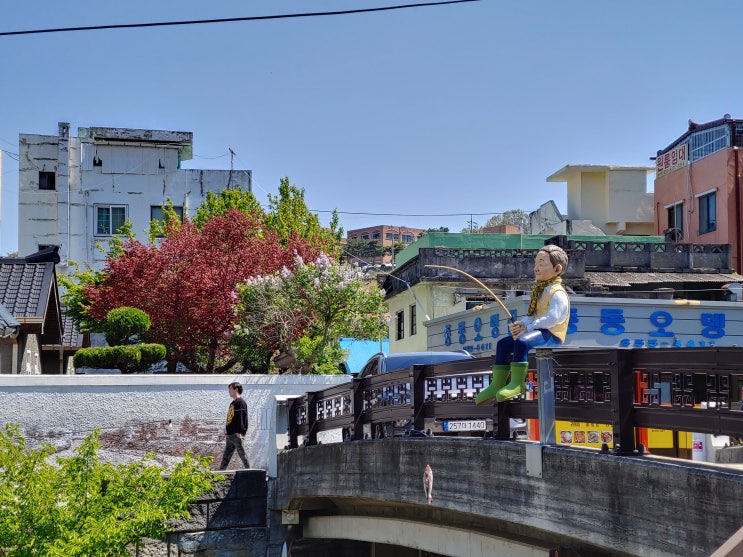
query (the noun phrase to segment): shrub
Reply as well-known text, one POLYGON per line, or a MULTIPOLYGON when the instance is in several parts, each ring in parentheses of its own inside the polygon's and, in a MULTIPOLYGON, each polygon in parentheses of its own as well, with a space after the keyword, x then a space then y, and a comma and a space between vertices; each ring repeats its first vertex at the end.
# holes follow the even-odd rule
POLYGON ((125 306, 113 309, 108 312, 104 329, 106 341, 111 346, 134 344, 139 341, 138 336, 150 329, 151 323, 149 316, 143 311, 136 308, 125 306))
POLYGON ((162 344, 142 344, 138 345, 84 348, 77 351, 73 358, 75 368, 84 367, 103 369, 118 369, 125 374, 145 371, 153 364, 161 361, 165 358, 166 350, 162 344))

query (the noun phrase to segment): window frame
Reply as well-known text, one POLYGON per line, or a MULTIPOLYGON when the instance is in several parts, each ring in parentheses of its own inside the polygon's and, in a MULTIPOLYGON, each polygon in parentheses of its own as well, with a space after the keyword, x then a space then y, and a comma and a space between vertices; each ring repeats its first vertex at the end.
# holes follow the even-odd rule
POLYGON ((403 340, 405 337, 405 330, 404 326, 405 318, 404 320, 405 313, 403 310, 396 312, 396 340, 403 340))
POLYGON ((112 204, 94 204, 95 218, 95 236, 112 236, 117 235, 116 231, 125 223, 128 217, 128 205, 112 204), (108 209, 108 232, 102 232, 101 229, 100 215, 99 211, 103 209, 108 209), (123 209, 124 213, 122 223, 115 227, 113 225, 113 209, 123 209))
POLYGON ((717 227, 716 210, 716 189, 697 195, 699 226, 698 234, 701 235, 716 231, 717 227), (710 207, 712 215, 710 216, 710 207))
POLYGON ((38 189, 42 191, 56 191, 56 172, 48 171, 39 171, 38 182, 38 189))
POLYGON ((683 201, 675 203, 666 206, 667 214, 667 229, 676 228, 680 230, 683 235, 683 223, 683 214, 684 202, 683 201), (672 220, 672 216, 673 218, 673 223, 672 220))
POLYGON ((417 308, 416 304, 412 304, 409 308, 409 312, 410 320, 409 331, 411 337, 417 334, 417 308))
MULTIPOLYGON (((161 226, 163 225, 164 215, 163 206, 150 205, 150 223, 154 220, 158 221, 161 226), (159 211, 161 216, 160 218, 156 218, 153 214, 154 211, 159 211)), ((172 209, 179 215, 181 224, 184 222, 184 206, 172 206, 172 209)), ((162 237, 159 234, 158 237, 162 237)))

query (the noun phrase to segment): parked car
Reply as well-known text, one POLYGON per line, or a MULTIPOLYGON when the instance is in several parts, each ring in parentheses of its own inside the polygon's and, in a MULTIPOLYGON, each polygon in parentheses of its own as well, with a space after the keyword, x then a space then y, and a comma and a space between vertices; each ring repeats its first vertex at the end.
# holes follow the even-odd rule
MULTIPOLYGON (((489 436, 493 434, 493 419, 474 418, 470 419, 466 418, 459 420, 444 420, 429 418, 425 420, 424 432, 415 432, 412 428, 412 423, 408 420, 398 420, 394 422, 383 424, 378 424, 373 428, 368 424, 364 426, 364 438, 377 438, 408 435, 445 436, 489 436)), ((370 358, 359 373, 359 377, 368 377, 409 368, 413 365, 423 365, 465 360, 475 358, 470 353, 464 350, 456 351, 438 351, 395 353, 396 354, 377 353, 370 358)), ((510 418, 510 438, 517 439, 527 437, 527 431, 526 420, 510 418)), ((349 432, 344 432, 344 437, 348 438, 349 432)))
POLYGON ((359 373, 359 377, 366 377, 399 370, 407 369, 413 365, 425 365, 469 359, 475 359, 470 353, 464 350, 456 351, 439 351, 417 352, 409 352, 389 354, 383 353, 377 353, 370 358, 359 373))

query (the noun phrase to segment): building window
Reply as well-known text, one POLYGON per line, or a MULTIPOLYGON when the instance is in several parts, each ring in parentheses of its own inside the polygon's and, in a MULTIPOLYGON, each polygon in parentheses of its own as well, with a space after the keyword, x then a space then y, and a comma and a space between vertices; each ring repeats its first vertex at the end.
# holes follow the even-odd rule
POLYGON ((404 313, 405 312, 401 311, 396 314, 396 340, 402 340, 404 337, 404 313))
POLYGON ((716 229, 716 192, 712 192, 701 196, 698 198, 699 208, 699 234, 703 234, 717 230, 716 229))
POLYGON ((675 228, 682 232, 683 232, 683 202, 681 202, 667 207, 668 223, 668 228, 670 229, 675 228))
POLYGON ((736 147, 743 147, 743 124, 739 123, 736 123, 734 129, 734 140, 733 145, 736 147))
POLYGON ((416 305, 411 305, 409 310, 410 318, 410 335, 412 336, 417 334, 417 314, 416 309, 417 311, 416 305))
POLYGON ((39 190, 56 190, 56 176, 54 172, 39 171, 39 190))
POLYGON ((414 239, 414 236, 411 234, 404 234, 403 233, 402 238, 403 243, 407 243, 408 244, 413 243, 414 239))
POLYGON ((381 235, 380 232, 377 231, 372 234, 372 238, 377 240, 380 239, 381 235))
POLYGON ((116 234, 119 229, 123 226, 126 219, 126 206, 96 206, 96 235, 109 235, 116 234))
MULTIPOLYGON (((151 206, 151 221, 157 221, 160 225, 164 225, 164 214, 162 206, 151 206)), ((178 216, 181 223, 183 222, 183 206, 172 206, 172 208, 178 216)))
POLYGON ((730 139, 727 124, 722 124, 724 125, 691 134, 689 141, 690 149, 690 162, 693 162, 730 146, 730 139))

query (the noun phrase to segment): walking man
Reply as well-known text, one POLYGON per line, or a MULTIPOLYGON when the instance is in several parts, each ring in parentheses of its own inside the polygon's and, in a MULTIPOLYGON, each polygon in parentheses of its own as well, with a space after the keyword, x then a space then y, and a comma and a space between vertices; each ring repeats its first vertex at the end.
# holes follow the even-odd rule
POLYGON ((243 388, 240 382, 233 382, 228 385, 228 391, 232 400, 229 407, 226 420, 226 444, 220 467, 220 471, 226 469, 236 449, 245 468, 249 468, 249 462, 243 446, 243 440, 248 428, 248 416, 246 403, 241 396, 243 388))

